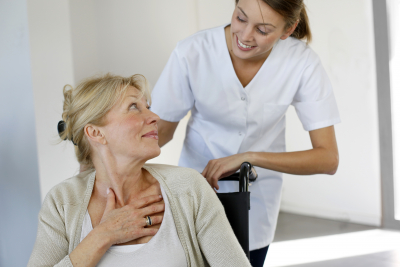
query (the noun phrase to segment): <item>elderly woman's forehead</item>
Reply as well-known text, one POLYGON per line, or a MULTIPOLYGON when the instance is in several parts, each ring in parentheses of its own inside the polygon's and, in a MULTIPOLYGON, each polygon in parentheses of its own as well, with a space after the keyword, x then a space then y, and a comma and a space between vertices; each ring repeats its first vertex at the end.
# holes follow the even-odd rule
POLYGON ((128 86, 125 90, 125 91, 122 96, 125 98, 128 97, 132 97, 132 96, 140 98, 138 97, 141 97, 143 95, 141 91, 135 87, 130 85, 131 86, 128 86))
POLYGON ((128 99, 136 98, 136 100, 143 100, 147 102, 146 96, 140 90, 135 87, 131 85, 129 85, 126 89, 123 95, 122 94, 123 98, 120 100, 124 101, 128 99))
POLYGON ((132 96, 132 94, 135 95, 139 95, 137 96, 141 95, 141 94, 140 90, 135 87, 131 85, 128 85, 126 89, 126 93, 130 93, 132 96))

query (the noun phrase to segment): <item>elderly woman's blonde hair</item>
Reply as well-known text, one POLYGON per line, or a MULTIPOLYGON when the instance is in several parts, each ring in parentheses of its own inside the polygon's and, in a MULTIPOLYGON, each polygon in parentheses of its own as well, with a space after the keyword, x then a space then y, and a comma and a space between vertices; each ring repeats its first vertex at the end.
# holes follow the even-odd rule
POLYGON ((110 74, 89 78, 83 81, 75 88, 67 84, 63 89, 64 95, 64 101, 62 117, 66 124, 66 129, 59 135, 62 140, 71 140, 76 146, 75 151, 78 162, 88 168, 93 168, 90 145, 84 133, 84 127, 88 124, 100 126, 104 126, 104 117, 112 108, 125 94, 129 85, 137 88, 141 93, 141 97, 145 97, 150 105, 150 92, 147 80, 143 75, 138 74, 128 77, 123 77, 110 74))

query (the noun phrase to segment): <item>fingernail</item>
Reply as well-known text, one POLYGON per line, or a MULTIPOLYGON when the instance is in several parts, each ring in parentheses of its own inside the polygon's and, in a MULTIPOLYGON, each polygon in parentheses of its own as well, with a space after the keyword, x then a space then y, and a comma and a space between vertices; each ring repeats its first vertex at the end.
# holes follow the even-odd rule
POLYGON ((109 189, 108 187, 106 193, 107 191, 107 195, 108 195, 110 191, 110 187, 109 189))
POLYGON ((159 195, 160 198, 162 198, 162 195, 159 195))

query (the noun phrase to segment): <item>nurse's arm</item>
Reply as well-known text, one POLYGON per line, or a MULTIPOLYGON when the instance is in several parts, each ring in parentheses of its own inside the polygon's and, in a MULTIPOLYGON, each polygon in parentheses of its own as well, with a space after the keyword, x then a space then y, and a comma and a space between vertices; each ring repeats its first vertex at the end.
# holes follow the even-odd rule
POLYGON ((339 163, 339 158, 337 144, 333 125, 328 127, 310 131, 309 133, 313 149, 304 151, 276 153, 264 152, 246 152, 247 156, 249 162, 256 166, 280 172, 298 175, 325 174, 335 174, 339 163))
POLYGON ((160 119, 157 125, 158 125, 158 135, 159 139, 158 142, 160 147, 164 146, 166 144, 173 139, 173 136, 176 129, 178 125, 179 121, 177 122, 171 122, 163 120, 160 119))

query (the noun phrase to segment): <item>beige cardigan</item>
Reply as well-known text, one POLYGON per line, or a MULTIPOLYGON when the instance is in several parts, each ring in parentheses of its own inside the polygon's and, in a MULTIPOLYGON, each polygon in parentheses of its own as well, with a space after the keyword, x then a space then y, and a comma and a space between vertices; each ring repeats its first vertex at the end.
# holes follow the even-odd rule
MULTIPOLYGON (((155 164, 147 164, 143 167, 156 178, 167 194, 178 235, 186 255, 188 267, 216 266, 242 267, 251 266, 235 236, 226 217, 222 206, 216 195, 206 181, 197 171, 186 168, 155 164)), ((44 200, 39 216, 39 224, 36 242, 29 261, 28 266, 73 266, 68 255, 79 245, 83 220, 91 197, 95 179, 95 172, 87 172, 66 180, 52 188, 44 200)))

